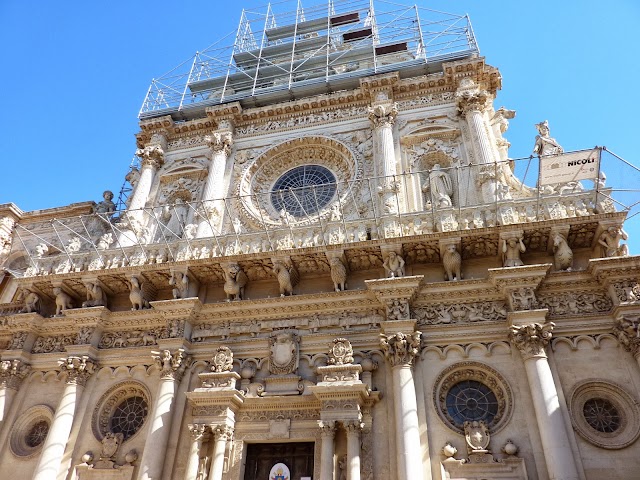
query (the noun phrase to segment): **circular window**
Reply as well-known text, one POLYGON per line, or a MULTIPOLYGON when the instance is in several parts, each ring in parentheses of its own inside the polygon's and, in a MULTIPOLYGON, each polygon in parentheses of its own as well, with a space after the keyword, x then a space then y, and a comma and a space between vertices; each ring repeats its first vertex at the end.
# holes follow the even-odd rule
POLYGON ((111 417, 111 426, 110 430, 114 433, 122 433, 125 440, 134 435, 140 428, 143 424, 148 412, 148 406, 144 398, 137 396, 130 397, 125 400, 116 407, 111 417))
POLYGON ((496 371, 486 365, 475 362, 462 362, 449 367, 439 375, 435 382, 434 395, 434 404, 440 417, 447 426, 458 433, 464 433, 464 421, 484 421, 493 433, 501 429, 507 422, 510 417, 512 408, 512 396, 511 391, 503 377, 496 371))
POLYGON ((283 174, 274 184, 271 195, 271 201, 274 207, 278 211, 284 210, 295 217, 304 217, 318 212, 329 204, 333 198, 337 190, 335 175, 328 169, 319 165, 303 165, 294 168, 283 174))
POLYGON ((11 451, 16 455, 22 457, 27 457, 38 453, 45 441, 50 428, 53 416, 53 412, 48 406, 42 405, 38 405, 27 410, 15 423, 11 432, 10 443, 11 451))
POLYGON ((492 422, 498 412, 498 401, 496 396, 490 388, 480 382, 473 380, 466 380, 456 384, 448 391, 446 399, 446 406, 448 414, 458 426, 463 426, 465 421, 483 421, 488 424, 492 422))
POLYGON ((134 382, 123 382, 113 387, 102 396, 94 412, 92 426, 96 437, 99 441, 108 433, 122 433, 125 441, 141 430, 148 415, 149 405, 149 395, 147 389, 141 384, 134 382))
POLYGON ((600 381, 586 381, 577 385, 571 393, 569 402, 573 424, 579 435, 591 443, 602 448, 611 449, 619 449, 624 448, 636 441, 640 433, 640 415, 637 402, 632 395, 623 388, 610 382, 600 381))

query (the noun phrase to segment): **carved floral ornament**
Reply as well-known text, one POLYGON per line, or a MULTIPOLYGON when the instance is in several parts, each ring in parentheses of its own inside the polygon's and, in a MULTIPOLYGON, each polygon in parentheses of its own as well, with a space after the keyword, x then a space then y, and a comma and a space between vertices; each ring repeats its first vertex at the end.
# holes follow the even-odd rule
MULTIPOLYGON (((267 224, 280 225, 282 221, 280 214, 268 201, 262 201, 267 197, 275 182, 285 173, 294 168, 305 165, 318 164, 328 169, 335 177, 337 183, 345 185, 339 189, 339 202, 346 202, 351 191, 362 178, 362 161, 359 152, 351 150, 344 144, 328 137, 303 137, 284 142, 268 150, 259 156, 247 167, 238 183, 238 189, 236 193, 241 197, 239 202, 240 212, 245 216, 245 220, 251 224, 259 224, 263 222, 267 224), (261 192, 265 193, 257 198, 255 194, 261 192)), ((319 215, 330 215, 330 208, 326 208, 319 215)))

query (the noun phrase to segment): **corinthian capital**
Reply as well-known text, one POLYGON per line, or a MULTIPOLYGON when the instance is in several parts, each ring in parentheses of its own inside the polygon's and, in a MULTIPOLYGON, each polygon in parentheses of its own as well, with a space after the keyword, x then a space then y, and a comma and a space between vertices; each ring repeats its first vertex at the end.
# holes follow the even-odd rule
POLYGON ((229 155, 231 151, 231 147, 233 146, 233 137, 231 132, 215 132, 203 138, 211 150, 215 153, 224 152, 225 156, 229 155))
POLYGON ((180 381, 188 364, 188 358, 184 350, 185 349, 179 349, 172 353, 169 349, 158 352, 152 352, 152 357, 160 369, 161 371, 161 378, 166 379, 171 379, 176 381, 180 381))
POLYGON ((555 325, 553 322, 547 322, 543 324, 534 323, 523 325, 512 325, 509 337, 511 342, 521 353, 525 359, 536 356, 546 357, 545 347, 548 345, 552 337, 552 331, 555 325))
POLYGON ((228 425, 211 425, 210 427, 213 434, 216 440, 223 440, 227 441, 233 438, 234 428, 228 425))
POLYGON ((206 424, 188 424, 188 428, 193 441, 198 441, 198 442, 203 440, 207 434, 206 424))
POLYGON ((20 384, 29 372, 31 367, 23 361, 16 359, 12 360, 5 360, 0 362, 0 387, 5 387, 17 390, 19 388, 20 384))
POLYGON ((393 103, 394 104, 378 105, 368 108, 368 116, 374 127, 375 128, 383 126, 391 127, 395 122, 398 112, 397 104, 393 103))
POLYGON ((88 356, 84 356, 80 357, 76 356, 70 356, 65 359, 60 359, 58 363, 62 370, 67 372, 68 375, 66 380, 67 384, 75 384, 84 386, 89 378, 94 372, 97 366, 88 356))
POLYGON ((460 87, 456 93, 455 96, 459 114, 464 117, 468 113, 474 111, 481 112, 488 106, 492 96, 485 90, 481 89, 470 79, 466 79, 461 82, 460 87))
POLYGON ((614 328, 614 333, 625 350, 631 353, 635 356, 640 356, 640 316, 624 316, 618 320, 614 328))
POLYGON ((157 169, 163 165, 164 161, 164 150, 161 145, 157 144, 149 144, 143 148, 136 150, 136 154, 141 160, 141 166, 150 166, 157 169))
POLYGON ((391 335, 380 334, 380 345, 386 358, 392 366, 403 365, 410 365, 419 353, 421 344, 421 332, 417 331, 410 335, 405 334, 401 332, 391 335))

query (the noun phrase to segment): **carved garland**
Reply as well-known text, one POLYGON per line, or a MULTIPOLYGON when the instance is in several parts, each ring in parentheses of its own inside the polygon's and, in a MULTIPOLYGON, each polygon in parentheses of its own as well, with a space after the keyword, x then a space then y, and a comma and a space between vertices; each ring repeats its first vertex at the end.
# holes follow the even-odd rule
POLYGON ((436 379, 433 396, 434 406, 440 418, 447 427, 460 434, 464 434, 464 429, 456 425, 453 419, 448 413, 446 405, 447 394, 452 387, 462 381, 469 380, 475 380, 490 388, 498 400, 498 410, 493 420, 488 425, 492 433, 496 433, 507 424, 512 414, 513 406, 513 396, 510 387, 502 375, 492 368, 482 363, 469 361, 457 363, 444 370, 436 379))

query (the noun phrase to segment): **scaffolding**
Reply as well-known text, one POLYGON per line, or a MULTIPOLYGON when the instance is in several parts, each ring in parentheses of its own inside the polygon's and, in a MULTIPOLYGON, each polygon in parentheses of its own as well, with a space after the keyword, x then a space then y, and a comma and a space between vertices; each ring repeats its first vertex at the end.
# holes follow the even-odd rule
POLYGON ((333 0, 305 5, 298 0, 295 10, 287 11, 293 2, 269 3, 261 13, 243 9, 237 30, 181 64, 163 76, 152 81, 139 114, 140 120, 169 114, 176 120, 187 120, 197 117, 207 106, 238 101, 244 108, 357 87, 361 77, 398 70, 402 77, 412 77, 437 71, 442 62, 460 59, 479 52, 468 15, 458 15, 382 0, 375 0, 333 0))

